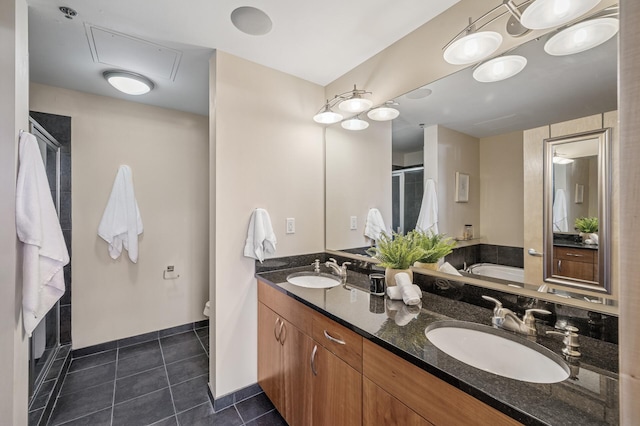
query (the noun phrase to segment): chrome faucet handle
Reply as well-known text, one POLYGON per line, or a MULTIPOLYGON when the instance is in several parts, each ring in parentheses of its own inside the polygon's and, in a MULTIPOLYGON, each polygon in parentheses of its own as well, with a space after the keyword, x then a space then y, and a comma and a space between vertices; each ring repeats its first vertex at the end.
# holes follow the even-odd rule
POLYGON ((314 272, 316 273, 320 273, 320 261, 319 259, 315 259, 315 261, 310 265, 314 266, 314 272))
POLYGON ((571 326, 564 326, 564 332, 552 331, 547 331, 546 333, 547 335, 551 334, 563 336, 563 344, 565 344, 565 348, 562 349, 563 354, 572 357, 580 357, 581 353, 577 350, 580 346, 579 341, 579 334, 577 334, 578 328, 571 326))
POLYGON ((527 326, 531 327, 535 327, 535 322, 536 318, 533 315, 533 313, 537 313, 547 315, 551 315, 551 312, 547 310, 543 309, 531 308, 533 309, 529 309, 525 310, 525 313, 523 317, 523 321, 527 326))
POLYGON ((337 262, 335 258, 329 258, 329 261, 325 262, 328 263, 332 263, 337 264, 337 262))
POLYGON ((345 261, 347 262, 343 262, 342 265, 342 269, 345 270, 347 269, 347 266, 352 264, 351 262, 345 261))
POLYGON ((502 303, 498 300, 490 296, 482 295, 483 299, 493 302, 495 305, 493 311, 493 315, 491 319, 492 325, 495 327, 502 327, 505 320, 505 314, 504 309, 502 303))

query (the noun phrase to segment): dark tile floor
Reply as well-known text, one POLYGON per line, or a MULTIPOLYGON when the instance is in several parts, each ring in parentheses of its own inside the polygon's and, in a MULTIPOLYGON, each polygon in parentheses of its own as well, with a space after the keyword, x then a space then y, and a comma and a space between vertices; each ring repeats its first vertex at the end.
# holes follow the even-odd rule
POLYGON ((65 378, 48 425, 85 426, 198 426, 203 425, 236 426, 277 426, 286 424, 267 397, 260 391, 214 414, 207 390, 208 370, 209 328, 204 328, 168 335, 152 333, 118 342, 118 348, 73 359, 65 378))

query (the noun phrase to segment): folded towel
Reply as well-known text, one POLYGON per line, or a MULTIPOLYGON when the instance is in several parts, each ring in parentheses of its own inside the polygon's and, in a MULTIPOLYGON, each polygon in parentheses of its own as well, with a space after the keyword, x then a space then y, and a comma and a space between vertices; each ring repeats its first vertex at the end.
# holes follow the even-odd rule
POLYGON ((109 253, 112 259, 117 259, 122 252, 123 247, 127 250, 131 261, 137 264, 138 256, 138 237, 143 231, 143 225, 134 190, 130 166, 121 165, 118 170, 109 199, 98 228, 98 235, 109 244, 109 253))
POLYGON ((461 275, 457 269, 453 267, 450 263, 446 262, 445 262, 437 269, 441 272, 447 273, 453 275, 461 276, 461 275))
POLYGON ((375 208, 371 208, 368 213, 366 222, 364 230, 364 235, 369 238, 375 240, 379 240, 382 234, 388 234, 387 229, 383 219, 382 215, 379 210, 375 208))
POLYGON ((256 259, 262 263, 266 254, 275 254, 277 240, 273 230, 269 214, 265 209, 258 208, 254 210, 251 216, 244 249, 244 256, 256 259))
POLYGON ((23 244, 23 324, 26 332, 29 337, 42 318, 55 304, 65 291, 63 268, 70 260, 54 204, 41 155, 36 138, 31 134, 24 132, 20 135, 19 156, 19 167, 16 191, 16 225, 18 238, 23 244))
MULTIPOLYGON (((388 297, 392 300, 403 300, 401 289, 401 287, 397 286, 387 287, 387 293, 388 297)), ((417 294, 422 295, 422 292, 419 286, 415 285, 410 286, 417 294)))
POLYGON ((420 210, 416 226, 417 230, 425 232, 431 232, 434 234, 438 234, 438 203, 435 182, 431 179, 427 179, 425 186, 420 210))
POLYGON ((408 306, 403 303, 399 301, 395 301, 388 299, 386 301, 386 308, 387 316, 395 321, 396 325, 401 326, 401 327, 407 325, 411 320, 415 319, 419 315, 421 308, 421 304, 413 306, 408 306))
POLYGON ((407 273, 402 272, 395 275, 396 286, 398 287, 401 294, 403 300, 406 305, 416 305, 420 303, 420 299, 422 295, 421 291, 416 291, 413 287, 412 281, 407 273))
POLYGON ((407 273, 405 272, 400 272, 395 275, 396 286, 410 286, 413 284, 411 279, 407 273))

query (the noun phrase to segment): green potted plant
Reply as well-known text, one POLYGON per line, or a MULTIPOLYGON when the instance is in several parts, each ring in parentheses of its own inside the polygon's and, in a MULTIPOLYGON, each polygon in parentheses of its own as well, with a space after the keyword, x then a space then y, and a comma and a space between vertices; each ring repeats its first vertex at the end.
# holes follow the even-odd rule
POLYGON ((381 238, 377 241, 377 246, 370 248, 367 252, 374 258, 380 261, 379 265, 385 268, 385 278, 387 286, 392 286, 396 285, 395 278, 396 273, 406 272, 413 282, 413 274, 410 267, 419 259, 424 255, 423 250, 415 244, 415 243, 410 237, 401 234, 393 233, 392 235, 382 234, 381 238))
POLYGON ((598 217, 580 217, 576 219, 574 225, 576 230, 579 231, 580 235, 586 243, 588 239, 593 243, 598 244, 598 217))
POLYGON ((438 270, 438 261, 445 256, 451 253, 456 244, 456 242, 451 238, 446 237, 445 234, 437 234, 430 232, 425 232, 414 230, 407 235, 414 243, 417 247, 421 248, 423 253, 421 257, 415 262, 413 266, 427 269, 438 270))

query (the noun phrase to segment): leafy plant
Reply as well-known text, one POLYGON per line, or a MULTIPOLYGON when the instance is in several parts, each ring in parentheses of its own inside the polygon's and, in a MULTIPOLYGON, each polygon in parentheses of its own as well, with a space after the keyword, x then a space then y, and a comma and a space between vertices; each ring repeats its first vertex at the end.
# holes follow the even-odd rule
POLYGON ((423 254, 418 261, 424 263, 435 263, 443 257, 451 253, 456 244, 456 242, 451 238, 445 237, 445 234, 435 234, 431 232, 423 232, 415 230, 408 233, 408 238, 412 240, 416 246, 423 250, 423 254))
POLYGON ((380 266, 387 268, 398 269, 407 269, 411 266, 424 255, 422 248, 418 247, 412 239, 401 234, 393 233, 392 235, 382 234, 381 238, 377 241, 377 247, 373 247, 367 250, 367 253, 380 261, 380 266))
POLYGON ((594 233, 598 232, 598 217, 582 217, 575 220, 575 229, 583 233, 594 233))

